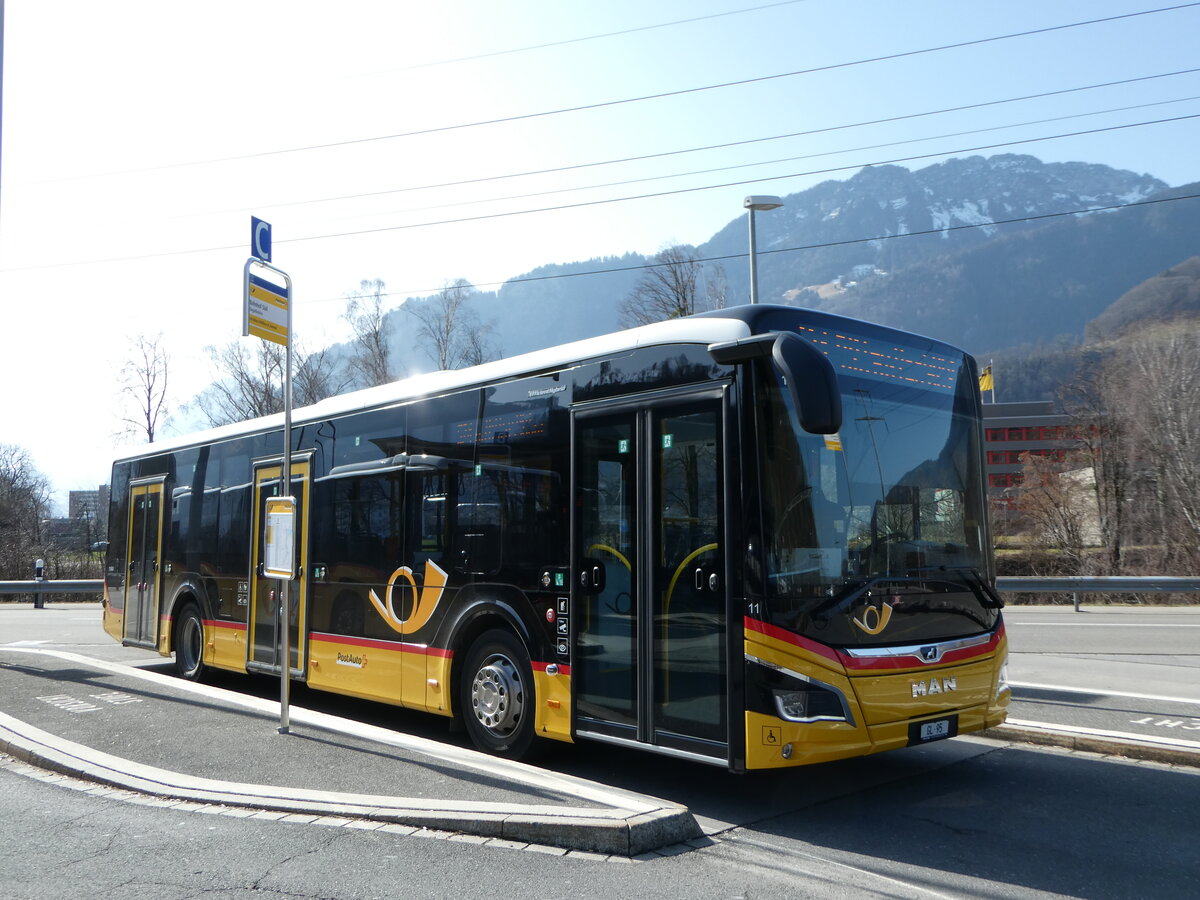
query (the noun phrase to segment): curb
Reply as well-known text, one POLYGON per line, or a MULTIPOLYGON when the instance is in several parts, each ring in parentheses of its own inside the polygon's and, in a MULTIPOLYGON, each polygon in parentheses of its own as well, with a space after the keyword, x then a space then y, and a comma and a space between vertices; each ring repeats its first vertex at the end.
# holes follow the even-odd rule
POLYGON ((54 736, 6 715, 0 717, 0 751, 32 765, 62 774, 155 797, 313 816, 337 816, 620 856, 635 856, 703 836, 699 824, 685 807, 662 807, 648 811, 600 810, 572 807, 559 812, 550 807, 503 804, 472 804, 430 801, 421 807, 403 804, 402 799, 263 786, 193 777, 128 761, 54 736))
POLYGON ((977 733, 977 736, 995 739, 1013 743, 1025 743, 1107 755, 1138 760, 1200 768, 1200 751, 1164 744, 1117 739, 1099 734, 1082 731, 1076 732, 1023 725, 1004 724, 977 733))
MULTIPOLYGON (((135 762, 63 739, 0 711, 0 750, 34 766, 151 796, 292 814, 331 815, 605 854, 632 857, 704 836, 701 828, 688 808, 656 798, 460 748, 359 723, 348 733, 346 722, 334 716, 293 706, 291 721, 333 734, 353 733, 355 737, 433 758, 495 778, 516 788, 525 786, 589 802, 592 806, 512 803, 457 801, 347 793, 260 785, 206 779, 135 762)), ((272 717, 278 714, 277 704, 66 651, 9 647, 4 650, 34 657, 52 657, 97 670, 219 700, 226 705, 272 717)))

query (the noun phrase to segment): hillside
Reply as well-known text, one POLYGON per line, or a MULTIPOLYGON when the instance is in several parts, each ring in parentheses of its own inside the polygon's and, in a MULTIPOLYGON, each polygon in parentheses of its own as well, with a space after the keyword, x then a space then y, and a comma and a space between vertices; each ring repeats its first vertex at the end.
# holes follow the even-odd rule
POLYGON ((1163 321, 1178 318, 1200 316, 1200 256, 1193 256, 1132 288, 1088 324, 1086 331, 1087 341, 1094 342, 1114 339, 1150 321, 1163 321))

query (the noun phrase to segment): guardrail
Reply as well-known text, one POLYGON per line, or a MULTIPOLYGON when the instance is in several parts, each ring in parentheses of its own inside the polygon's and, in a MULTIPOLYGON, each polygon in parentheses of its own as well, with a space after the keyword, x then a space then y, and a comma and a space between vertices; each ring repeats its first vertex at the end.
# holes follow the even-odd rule
POLYGON ((34 597, 34 607, 38 609, 44 608, 44 594, 102 593, 104 588, 104 580, 96 580, 40 580, 18 581, 0 581, 0 595, 29 594, 34 597))
POLYGON ((1073 594, 1074 611, 1080 611, 1080 594, 1109 592, 1126 593, 1158 592, 1167 593, 1200 591, 1200 578, 1157 576, 1068 576, 1050 577, 1028 576, 1004 576, 996 578, 996 589, 1003 593, 1063 592, 1073 594))

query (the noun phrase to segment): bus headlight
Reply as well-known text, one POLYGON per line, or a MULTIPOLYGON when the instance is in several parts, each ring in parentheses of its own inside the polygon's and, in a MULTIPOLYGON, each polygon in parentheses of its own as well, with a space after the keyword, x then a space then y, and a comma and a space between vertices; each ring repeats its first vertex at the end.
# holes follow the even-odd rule
POLYGON ((855 722, 846 696, 835 686, 748 654, 746 660, 753 664, 749 674, 748 709, 792 722, 844 722, 854 726, 855 722))
POLYGON ((849 719, 841 693, 810 682, 801 690, 774 690, 775 707, 781 719, 796 722, 845 721, 849 719))

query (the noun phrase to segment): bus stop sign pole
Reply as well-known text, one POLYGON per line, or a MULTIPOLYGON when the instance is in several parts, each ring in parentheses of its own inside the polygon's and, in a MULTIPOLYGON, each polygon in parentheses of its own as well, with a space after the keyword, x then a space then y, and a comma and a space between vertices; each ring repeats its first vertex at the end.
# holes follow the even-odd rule
POLYGON ((290 683, 290 588, 295 576, 295 500, 290 495, 291 484, 292 346, 292 282, 287 273, 270 264, 272 243, 271 225, 252 216, 251 227, 251 254, 244 267, 243 290, 243 335, 252 335, 285 346, 283 454, 281 459, 280 496, 283 505, 275 505, 264 519, 264 546, 271 565, 264 565, 263 575, 280 580, 280 602, 277 613, 279 625, 280 709, 279 733, 286 734, 290 731, 289 695, 290 683), (252 274, 252 268, 262 268, 277 275, 284 283, 282 288, 252 274))

